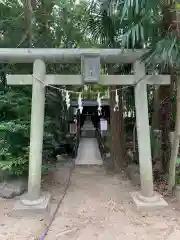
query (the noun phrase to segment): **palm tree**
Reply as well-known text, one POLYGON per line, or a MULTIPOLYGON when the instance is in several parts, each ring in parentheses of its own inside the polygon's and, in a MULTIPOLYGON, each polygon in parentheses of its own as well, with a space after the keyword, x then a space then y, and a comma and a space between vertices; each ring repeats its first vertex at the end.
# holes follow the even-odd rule
MULTIPOLYGON (((106 18, 106 30, 109 29, 110 22, 113 22, 114 26, 113 30, 113 40, 118 39, 121 47, 132 48, 141 48, 146 47, 149 51, 142 58, 147 64, 151 64, 154 69, 157 68, 164 72, 169 73, 174 77, 174 73, 178 74, 177 70, 180 65, 180 58, 179 54, 180 46, 179 11, 179 6, 180 4, 178 0, 151 0, 153 1, 145 0, 106 0, 101 3, 101 7, 108 13, 108 18, 106 18), (162 61, 157 64, 159 59, 162 61), (176 8, 173 7, 175 3, 176 8), (122 34, 120 37, 120 31, 122 34)), ((170 102, 172 90, 170 86, 159 87, 159 101, 164 102, 161 105, 159 117, 162 134, 162 146, 164 171, 165 169, 167 171, 169 159, 169 151, 170 147, 169 140, 171 106, 170 102)), ((179 108, 178 95, 177 98, 177 113, 174 146, 171 155, 169 182, 170 190, 175 185, 175 162, 179 145, 179 128, 180 120, 178 124, 179 114, 179 108)), ((177 85, 177 95, 179 94, 178 83, 177 85)))

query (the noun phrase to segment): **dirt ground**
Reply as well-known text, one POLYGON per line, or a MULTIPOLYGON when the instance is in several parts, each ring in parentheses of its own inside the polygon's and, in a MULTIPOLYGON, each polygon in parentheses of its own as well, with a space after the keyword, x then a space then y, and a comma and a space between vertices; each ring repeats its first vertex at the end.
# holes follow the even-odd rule
MULTIPOLYGON (((113 175, 107 174, 103 167, 79 167, 74 170, 71 180, 71 183, 66 196, 61 206, 46 238, 48 240, 96 240, 113 240, 117 239, 136 240, 157 240, 161 239, 168 240, 173 240, 180 239, 180 204, 173 202, 172 199, 168 199, 169 206, 158 211, 148 212, 137 212, 137 211, 128 192, 139 190, 133 186, 123 173, 118 175, 113 175)), ((15 200, 0 200, 0 240, 32 240, 40 239, 48 219, 42 219, 42 217, 30 218, 12 218, 11 213, 15 200)), ((65 167, 59 170, 55 173, 50 174, 44 178, 43 188, 52 194, 51 213, 55 210, 56 205, 63 194, 63 190, 67 179, 69 169, 65 167)))

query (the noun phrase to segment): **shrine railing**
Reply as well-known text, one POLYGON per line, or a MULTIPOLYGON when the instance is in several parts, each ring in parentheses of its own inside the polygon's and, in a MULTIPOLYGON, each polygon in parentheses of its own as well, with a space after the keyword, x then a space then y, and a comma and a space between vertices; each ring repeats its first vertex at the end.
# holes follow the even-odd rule
POLYGON ((96 136, 98 143, 99 148, 101 156, 104 162, 105 161, 106 161, 108 156, 107 156, 109 152, 107 147, 106 147, 104 138, 103 138, 99 129, 96 129, 96 136))
POLYGON ((75 140, 75 144, 74 144, 72 157, 75 158, 77 157, 78 153, 79 144, 80 138, 80 134, 81 136, 80 132, 80 128, 78 128, 76 133, 75 140))

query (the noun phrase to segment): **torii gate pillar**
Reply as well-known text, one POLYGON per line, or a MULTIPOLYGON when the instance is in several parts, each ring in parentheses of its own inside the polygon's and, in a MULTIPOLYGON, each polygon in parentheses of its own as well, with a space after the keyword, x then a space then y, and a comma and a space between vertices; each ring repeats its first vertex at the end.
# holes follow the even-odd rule
POLYGON ((43 137, 44 129, 44 122, 45 100, 45 86, 44 81, 45 83, 46 68, 45 61, 38 59, 34 61, 33 68, 32 96, 31 115, 31 121, 30 142, 29 165, 28 189, 27 194, 23 195, 21 199, 15 207, 16 213, 19 209, 21 213, 23 209, 26 211, 28 210, 32 211, 36 210, 39 212, 43 212, 47 210, 51 197, 49 193, 41 193, 41 180, 42 158, 43 137))
POLYGON ((136 117, 137 137, 138 141, 139 157, 140 176, 141 184, 141 192, 136 192, 130 193, 137 207, 143 209, 141 208, 158 207, 163 207, 168 205, 166 201, 157 193, 153 191, 153 184, 152 161, 151 150, 150 137, 149 122, 148 109, 147 86, 147 81, 144 81, 144 76, 146 75, 145 68, 145 64, 140 62, 141 61, 136 61, 133 65, 134 69, 135 83, 136 83, 135 88, 135 97, 136 117))
POLYGON ((28 190, 28 194, 30 199, 38 199, 40 196, 41 182, 41 178, 42 156, 43 137, 44 127, 44 120, 45 98, 45 86, 43 83, 45 79, 46 70, 46 66, 43 60, 36 60, 34 61, 33 72, 33 79, 32 96, 31 119, 30 145, 29 163, 29 167, 28 190), (39 79, 39 81, 36 80, 39 79))

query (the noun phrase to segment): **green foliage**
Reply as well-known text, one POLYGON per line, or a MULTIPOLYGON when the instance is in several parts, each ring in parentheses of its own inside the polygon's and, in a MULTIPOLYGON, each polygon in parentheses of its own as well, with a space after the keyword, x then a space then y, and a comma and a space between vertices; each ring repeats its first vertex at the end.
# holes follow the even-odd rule
POLYGON ((178 185, 179 187, 180 183, 180 170, 179 167, 176 171, 176 185, 178 185))
MULTIPOLYGON (((32 30, 27 24, 27 12, 23 5, 23 1, 15 0, 2 0, 0 3, 0 47, 27 47, 31 45, 34 47, 48 48, 57 47, 84 47, 90 45, 90 41, 86 33, 87 5, 85 2, 81 5, 75 4, 75 0, 39 1, 32 1, 32 6, 33 12, 32 19, 32 30)), ((3 80, 3 84, 0 82, 0 171, 6 172, 9 175, 17 176, 27 174, 28 168, 28 163, 30 135, 30 119, 32 87, 16 86, 6 87, 6 74, 32 74, 32 64, 15 64, 13 65, 0 65, 0 75, 3 80)), ((47 87, 46 98, 44 133, 43 160, 43 172, 48 170, 44 160, 48 161, 54 150, 60 143, 68 141, 66 137, 68 130, 68 113, 60 91, 47 87)), ((47 68, 48 73, 77 73, 80 67, 70 65, 51 64, 47 68)), ((73 87, 68 87, 73 90, 73 87)))
POLYGON ((8 176, 18 176, 22 175, 27 174, 28 168, 29 143, 29 138, 30 116, 30 102, 31 91, 28 87, 16 88, 7 87, 1 83, 0 104, 0 164, 0 170, 8 176))
POLYGON ((0 126, 0 170, 5 171, 8 175, 19 176, 25 174, 28 170, 28 152, 29 132, 29 123, 25 124, 24 122, 22 123, 18 121, 10 121, 2 123, 1 121, 0 126))

